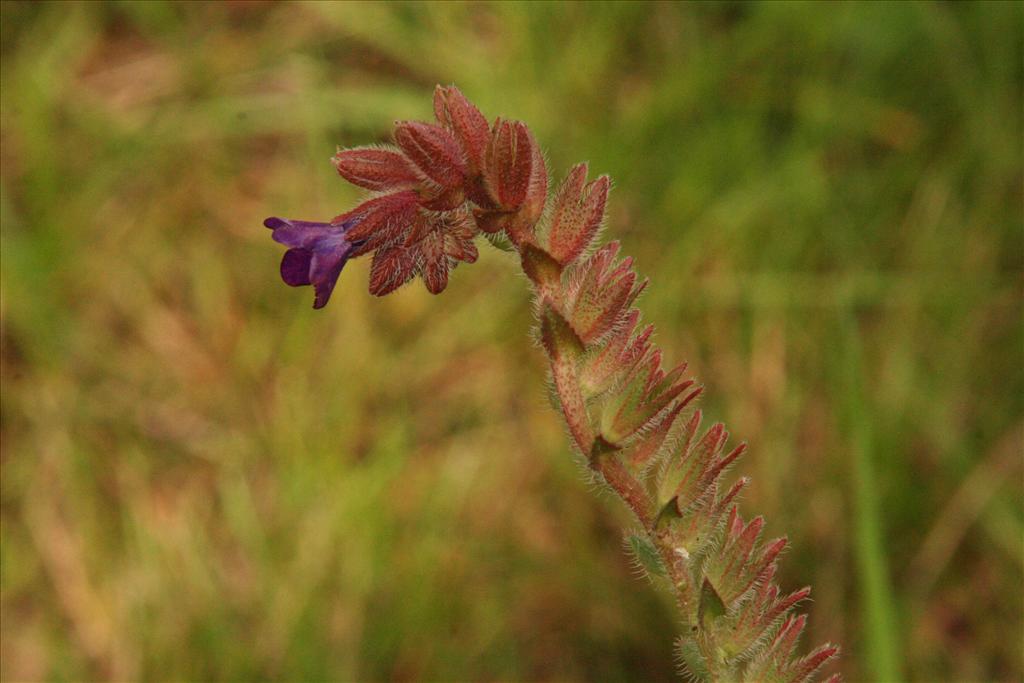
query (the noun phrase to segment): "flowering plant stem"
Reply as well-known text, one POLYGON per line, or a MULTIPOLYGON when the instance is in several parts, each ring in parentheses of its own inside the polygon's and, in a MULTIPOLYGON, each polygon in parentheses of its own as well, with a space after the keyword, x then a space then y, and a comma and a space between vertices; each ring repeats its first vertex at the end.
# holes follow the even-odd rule
POLYGON ((398 122, 395 132, 396 145, 341 150, 333 159, 340 176, 375 193, 359 206, 326 223, 267 218, 276 240, 290 247, 282 263, 282 277, 288 285, 314 285, 316 307, 325 306, 346 260, 373 252, 370 293, 384 296, 419 275, 431 293, 444 291, 450 271, 459 263, 476 261, 475 236, 508 240, 532 286, 541 343, 549 361, 555 393, 574 446, 595 480, 611 489, 632 511, 641 527, 627 539, 640 567, 674 593, 684 629, 677 643, 682 672, 699 681, 810 681, 839 648, 827 643, 802 658, 794 654, 807 617, 790 614, 794 606, 809 596, 809 587, 782 596, 772 579, 786 539, 762 540, 763 517, 743 521, 735 499, 750 480, 743 478, 726 487, 722 478, 745 449, 744 443, 726 452, 728 434, 720 423, 700 432, 701 412, 688 409, 703 389, 686 376, 686 363, 664 370, 661 351, 651 341, 654 326, 639 327, 640 313, 633 305, 648 283, 634 272, 631 258, 620 258, 617 241, 596 247, 611 182, 604 175, 588 183, 586 163, 573 167, 552 197, 548 193, 548 172, 536 141, 524 123, 498 119, 492 124, 453 86, 436 88, 434 102, 436 123, 398 122))

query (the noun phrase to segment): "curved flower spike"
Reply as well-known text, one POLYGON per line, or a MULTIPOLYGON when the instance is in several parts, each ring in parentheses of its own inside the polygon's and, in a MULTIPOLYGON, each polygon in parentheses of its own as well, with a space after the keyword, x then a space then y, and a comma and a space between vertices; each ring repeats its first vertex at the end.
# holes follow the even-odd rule
POLYGON ((785 540, 761 541, 764 520, 742 521, 734 501, 750 480, 741 478, 727 488, 722 475, 744 451, 743 443, 726 453, 728 434, 720 423, 700 435, 701 411, 684 420, 683 412, 703 389, 684 377, 686 363, 666 371, 650 325, 639 329, 640 312, 631 307, 647 283, 634 272, 631 258, 620 259, 617 241, 595 249, 593 244, 603 222, 610 181, 605 175, 587 184, 587 164, 577 165, 549 200, 547 167, 534 137, 524 123, 499 119, 490 127, 483 115, 453 86, 435 90, 434 110, 439 125, 399 121, 394 136, 397 147, 366 147, 341 151, 333 157, 339 175, 375 194, 328 224, 270 218, 265 221, 275 240, 289 247, 281 263, 281 276, 288 285, 314 285, 317 309, 325 306, 346 260, 371 252, 370 293, 388 295, 418 275, 433 295, 445 290, 452 267, 478 258, 474 240, 481 232, 512 245, 534 290, 540 327, 539 340, 549 358, 554 391, 575 445, 588 467, 624 501, 644 528, 632 545, 647 570, 666 578, 677 598, 685 628, 677 649, 685 674, 702 683, 729 681, 802 683, 813 680, 819 668, 839 652, 829 643, 800 658, 794 652, 806 618, 792 616, 791 609, 809 594, 806 588, 782 598, 773 580, 785 540))
POLYGON ((315 292, 314 308, 319 309, 327 304, 340 273, 356 245, 346 238, 348 231, 356 225, 357 221, 352 219, 339 223, 321 223, 271 217, 264 220, 264 225, 273 230, 272 239, 290 248, 285 253, 281 262, 280 271, 283 281, 290 286, 313 285, 315 292))

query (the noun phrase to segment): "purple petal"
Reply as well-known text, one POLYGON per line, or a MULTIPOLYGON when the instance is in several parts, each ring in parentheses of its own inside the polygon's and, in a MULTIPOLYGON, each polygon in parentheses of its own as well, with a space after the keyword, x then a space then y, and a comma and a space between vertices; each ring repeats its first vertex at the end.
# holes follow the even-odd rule
POLYGON ((315 291, 314 309, 319 309, 324 307, 328 302, 335 286, 340 273, 344 266, 347 259, 341 258, 331 258, 329 267, 325 265, 320 268, 320 274, 313 279, 313 284, 315 291))
POLYGON ((359 220, 351 219, 337 224, 294 220, 270 216, 263 224, 273 230, 272 239, 291 248, 283 256, 280 270, 282 279, 291 286, 313 285, 316 293, 314 308, 321 308, 326 305, 332 293, 338 277, 354 246, 344 236, 359 220))
POLYGON ((280 271, 283 281, 290 286, 301 286, 311 284, 311 262, 314 256, 313 252, 307 249, 292 248, 285 252, 281 262, 280 271))
POLYGON ((294 248, 312 248, 319 239, 344 236, 358 221, 353 219, 337 224, 294 220, 272 217, 264 220, 264 225, 273 230, 272 239, 286 246, 294 248))
POLYGON ((310 279, 316 291, 316 298, 313 308, 322 308, 328 301, 342 269, 345 264, 352 249, 353 245, 345 240, 341 234, 326 238, 319 243, 311 261, 310 274, 310 279))
POLYGON ((316 242, 325 236, 330 234, 330 224, 293 221, 283 221, 281 225, 273 229, 272 240, 292 248, 312 248, 316 242))
POLYGON ((330 227, 332 223, 305 221, 290 219, 286 219, 278 217, 270 217, 264 220, 264 225, 268 228, 274 230, 286 227, 305 228, 321 228, 330 227))

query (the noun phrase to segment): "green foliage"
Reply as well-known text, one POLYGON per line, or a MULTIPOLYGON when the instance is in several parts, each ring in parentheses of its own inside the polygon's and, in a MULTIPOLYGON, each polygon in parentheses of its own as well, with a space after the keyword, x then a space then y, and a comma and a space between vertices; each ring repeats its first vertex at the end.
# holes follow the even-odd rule
POLYGON ((665 569, 657 550, 653 544, 645 535, 631 533, 628 537, 628 549, 635 559, 638 565, 648 577, 665 577, 665 569))
POLYGON ((894 665, 906 680, 1017 680, 1021 671, 1024 512, 1020 467, 1024 411, 1021 182, 1022 9, 1019 3, 707 4, 370 4, 4 3, 2 13, 0 252, 2 471, 0 674, 5 680, 162 677, 180 679, 669 680, 674 608, 637 580, 613 541, 618 529, 568 461, 562 426, 537 396, 544 364, 522 341, 533 317, 512 258, 481 248, 481 264, 455 272, 441 302, 413 285, 380 302, 366 295, 367 263, 349 264, 325 314, 312 317, 307 294, 284 288, 271 274, 280 256, 259 222, 270 213, 331 217, 353 205, 357 193, 330 172, 334 148, 384 139, 393 119, 428 118, 433 83, 456 82, 481 108, 529 121, 558 179, 581 157, 617 182, 609 206, 616 237, 657 285, 643 296, 645 320, 658 323, 658 342, 709 384, 703 411, 755 446, 744 459, 755 481, 740 506, 767 515, 769 537, 786 531, 792 543, 778 583, 816 586, 807 642, 842 641, 841 669, 850 681, 877 678, 886 634, 899 629, 894 665), (854 349, 861 356, 855 395, 849 365, 854 349))

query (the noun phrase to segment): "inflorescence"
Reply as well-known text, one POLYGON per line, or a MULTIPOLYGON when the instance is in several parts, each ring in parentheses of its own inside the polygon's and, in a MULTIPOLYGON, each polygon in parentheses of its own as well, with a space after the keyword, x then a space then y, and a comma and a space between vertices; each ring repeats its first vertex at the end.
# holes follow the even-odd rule
POLYGON ((553 385, 574 444, 596 478, 609 486, 634 513, 642 529, 629 537, 629 546, 648 575, 674 592, 684 628, 676 646, 685 674, 699 681, 810 681, 839 648, 829 643, 800 658, 795 651, 807 617, 792 615, 792 608, 810 595, 809 587, 784 595, 772 580, 787 539, 762 540, 763 517, 744 522, 735 503, 748 478, 726 485, 722 477, 745 450, 744 443, 727 451, 728 434, 720 423, 701 432, 701 411, 685 413, 703 389, 687 376, 686 363, 663 370, 662 351, 651 342, 653 325, 640 326, 640 312, 633 305, 648 283, 633 271, 631 258, 620 258, 618 242, 596 246, 611 183, 606 175, 587 182, 587 164, 575 165, 552 196, 548 194, 548 172, 537 142, 524 123, 497 118, 493 124, 453 86, 436 88, 434 100, 435 123, 399 121, 394 130, 394 144, 340 150, 332 159, 340 176, 371 193, 362 204, 326 223, 267 218, 274 239, 288 247, 281 264, 281 278, 291 286, 313 285, 316 309, 326 305, 346 260, 372 253, 369 292, 384 296, 418 276, 433 295, 443 291, 456 264, 477 260, 476 237, 505 238, 513 246, 534 289, 540 340, 550 362, 553 385))

